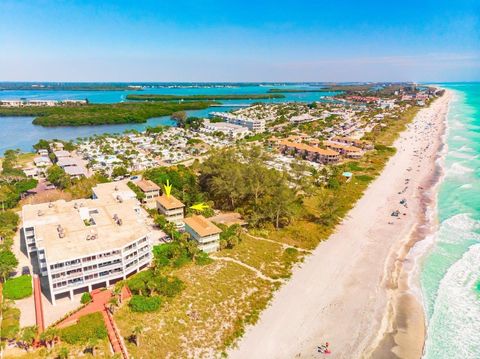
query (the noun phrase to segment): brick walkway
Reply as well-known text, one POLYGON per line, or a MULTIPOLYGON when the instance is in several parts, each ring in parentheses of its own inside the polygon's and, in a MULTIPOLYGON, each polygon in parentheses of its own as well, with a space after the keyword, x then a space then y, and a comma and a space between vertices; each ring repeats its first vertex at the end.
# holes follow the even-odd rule
POLYGON ((34 295, 35 311, 36 323, 38 330, 38 334, 40 334, 45 330, 44 319, 43 307, 42 303, 42 299, 40 279, 38 275, 34 275, 33 279, 34 295))
POLYGON ((95 290, 91 292, 92 298, 92 302, 91 302, 56 325, 59 329, 76 323, 80 317, 93 313, 103 311, 106 305, 112 297, 112 294, 110 290, 95 290))
MULTIPOLYGON (((57 328, 63 328, 76 323, 78 319, 85 315, 97 312, 101 312, 108 333, 108 337, 113 349, 114 353, 120 353, 124 359, 128 359, 128 354, 125 345, 115 324, 113 317, 108 310, 108 304, 112 296, 111 290, 102 290, 96 289, 91 292, 92 302, 59 323, 57 324, 57 328)), ((131 297, 131 291, 126 287, 124 287, 121 293, 122 301, 131 297)))

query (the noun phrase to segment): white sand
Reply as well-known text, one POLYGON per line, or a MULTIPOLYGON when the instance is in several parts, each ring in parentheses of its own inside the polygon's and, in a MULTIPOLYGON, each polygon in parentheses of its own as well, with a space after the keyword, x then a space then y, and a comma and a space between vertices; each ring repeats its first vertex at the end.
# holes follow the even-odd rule
POLYGON ((451 95, 448 91, 443 97, 437 100, 428 108, 421 110, 408 128, 395 143, 398 151, 390 160, 382 173, 369 187, 363 196, 328 241, 321 243, 301 267, 295 271, 290 281, 276 293, 271 304, 262 314, 258 323, 249 328, 236 349, 228 353, 233 358, 277 358, 324 357, 316 351, 317 345, 329 341, 332 352, 330 358, 390 357, 392 348, 404 358, 418 358, 421 354, 424 339, 423 312, 413 296, 406 296, 405 280, 401 283, 401 268, 412 242, 412 235, 424 218, 425 204, 423 200, 425 189, 432 185, 432 179, 435 175, 435 162, 444 127, 445 116, 451 95), (401 213, 398 219, 391 216, 392 211, 399 209, 401 213), (407 200, 408 209, 399 203, 402 198, 407 200), (392 335, 389 339, 383 336, 390 331, 392 335), (403 292, 397 293, 400 286, 403 292), (395 321, 402 321, 399 326, 395 321))

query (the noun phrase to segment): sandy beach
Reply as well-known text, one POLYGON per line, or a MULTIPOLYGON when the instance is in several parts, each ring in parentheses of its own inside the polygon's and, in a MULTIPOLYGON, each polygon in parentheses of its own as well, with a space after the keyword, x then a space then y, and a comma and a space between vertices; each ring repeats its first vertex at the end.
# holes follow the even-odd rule
POLYGON ((447 92, 428 108, 421 110, 395 143, 398 152, 391 158, 381 175, 371 184, 362 197, 330 238, 319 245, 300 267, 296 269, 290 281, 275 294, 271 304, 262 314, 258 323, 248 329, 236 348, 229 353, 231 358, 320 358, 325 356, 316 352, 317 346, 328 341, 332 352, 328 358, 419 358, 423 349, 425 333, 423 309, 416 290, 409 285, 414 258, 409 254, 414 244, 423 238, 428 230, 428 208, 435 197, 432 193, 438 180, 439 172, 436 160, 443 145, 442 140, 451 93, 447 92), (398 217, 391 216, 392 212, 399 210, 398 217))

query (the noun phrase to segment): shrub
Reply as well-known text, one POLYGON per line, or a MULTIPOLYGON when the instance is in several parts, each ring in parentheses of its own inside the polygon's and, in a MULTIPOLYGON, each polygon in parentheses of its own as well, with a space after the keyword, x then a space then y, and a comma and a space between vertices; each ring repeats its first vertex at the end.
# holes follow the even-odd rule
POLYGON ((22 275, 22 276, 10 279, 6 281, 4 285, 3 292, 5 298, 9 299, 16 300, 28 297, 32 295, 32 279, 30 275, 22 275))
POLYGON ((153 270, 148 270, 139 273, 131 277, 128 281, 128 286, 133 293, 141 296, 145 296, 154 292, 162 296, 172 297, 179 293, 183 288, 183 282, 179 279, 175 277, 166 277, 154 274, 153 270))
POLYGON ((134 295, 129 302, 129 306, 133 312, 153 312, 159 309, 161 305, 161 298, 157 296, 149 297, 138 295, 134 295))
POLYGON ((298 255, 298 250, 295 248, 289 247, 285 249, 285 255, 290 256, 294 256, 298 255))
POLYGON ((107 331, 103 319, 102 314, 98 312, 89 314, 80 318, 78 323, 62 329, 59 332, 59 337, 64 341, 70 344, 76 344, 85 343, 92 338, 101 340, 107 338, 107 331))
POLYGON ((81 299, 81 303, 84 304, 89 303, 92 299, 92 298, 89 292, 86 292, 82 294, 81 299))
POLYGON ((196 255, 195 261, 197 265, 207 265, 213 262, 213 261, 206 252, 201 251, 197 256, 196 255))
POLYGON ((158 294, 161 295, 168 297, 173 297, 182 291, 183 287, 184 287, 183 282, 179 279, 175 277, 167 278, 169 277, 161 277, 156 281, 155 285, 156 285, 155 289, 158 294))

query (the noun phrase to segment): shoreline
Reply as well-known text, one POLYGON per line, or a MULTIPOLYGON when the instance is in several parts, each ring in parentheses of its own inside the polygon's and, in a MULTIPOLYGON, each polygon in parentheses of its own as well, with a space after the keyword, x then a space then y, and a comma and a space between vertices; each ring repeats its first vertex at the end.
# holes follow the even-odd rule
MULTIPOLYGON (((394 257, 395 262, 389 290, 389 299, 382 330, 379 331, 375 345, 372 345, 373 350, 367 351, 365 357, 383 358, 393 354, 398 358, 419 358, 423 356, 427 330, 427 319, 425 313, 423 295, 420 282, 420 263, 428 253, 433 244, 433 237, 439 226, 437 215, 438 195, 439 188, 445 175, 445 170, 443 164, 447 149, 447 119, 452 92, 447 90, 446 96, 449 96, 448 105, 445 112, 441 129, 435 143, 437 154, 433 161, 434 171, 430 177, 425 179, 424 192, 420 194, 421 211, 419 215, 419 220, 413 228, 407 240, 394 257)), ((388 267, 386 267, 386 274, 388 277, 388 267)))
POLYGON ((381 174, 367 189, 364 194, 327 241, 321 243, 299 268, 295 270, 290 281, 276 293, 270 305, 261 315, 257 324, 247 329, 245 336, 239 341, 237 349, 232 349, 229 353, 232 358, 287 358, 320 357, 315 348, 326 341, 330 342, 333 358, 377 357, 418 358, 422 355, 425 333, 423 304, 410 292, 409 277, 404 271, 413 261, 408 255, 423 234, 417 230, 425 230, 425 220, 431 202, 425 199, 426 188, 432 191, 439 178, 437 165, 438 151, 443 142, 448 104, 452 95, 448 91, 427 108, 420 110, 412 121, 395 142, 397 153, 389 160, 381 174), (397 219, 389 214, 397 208, 403 212, 397 219), (401 199, 407 199, 408 209, 398 203, 401 199), (436 139, 435 144, 430 143, 432 138, 436 139))

